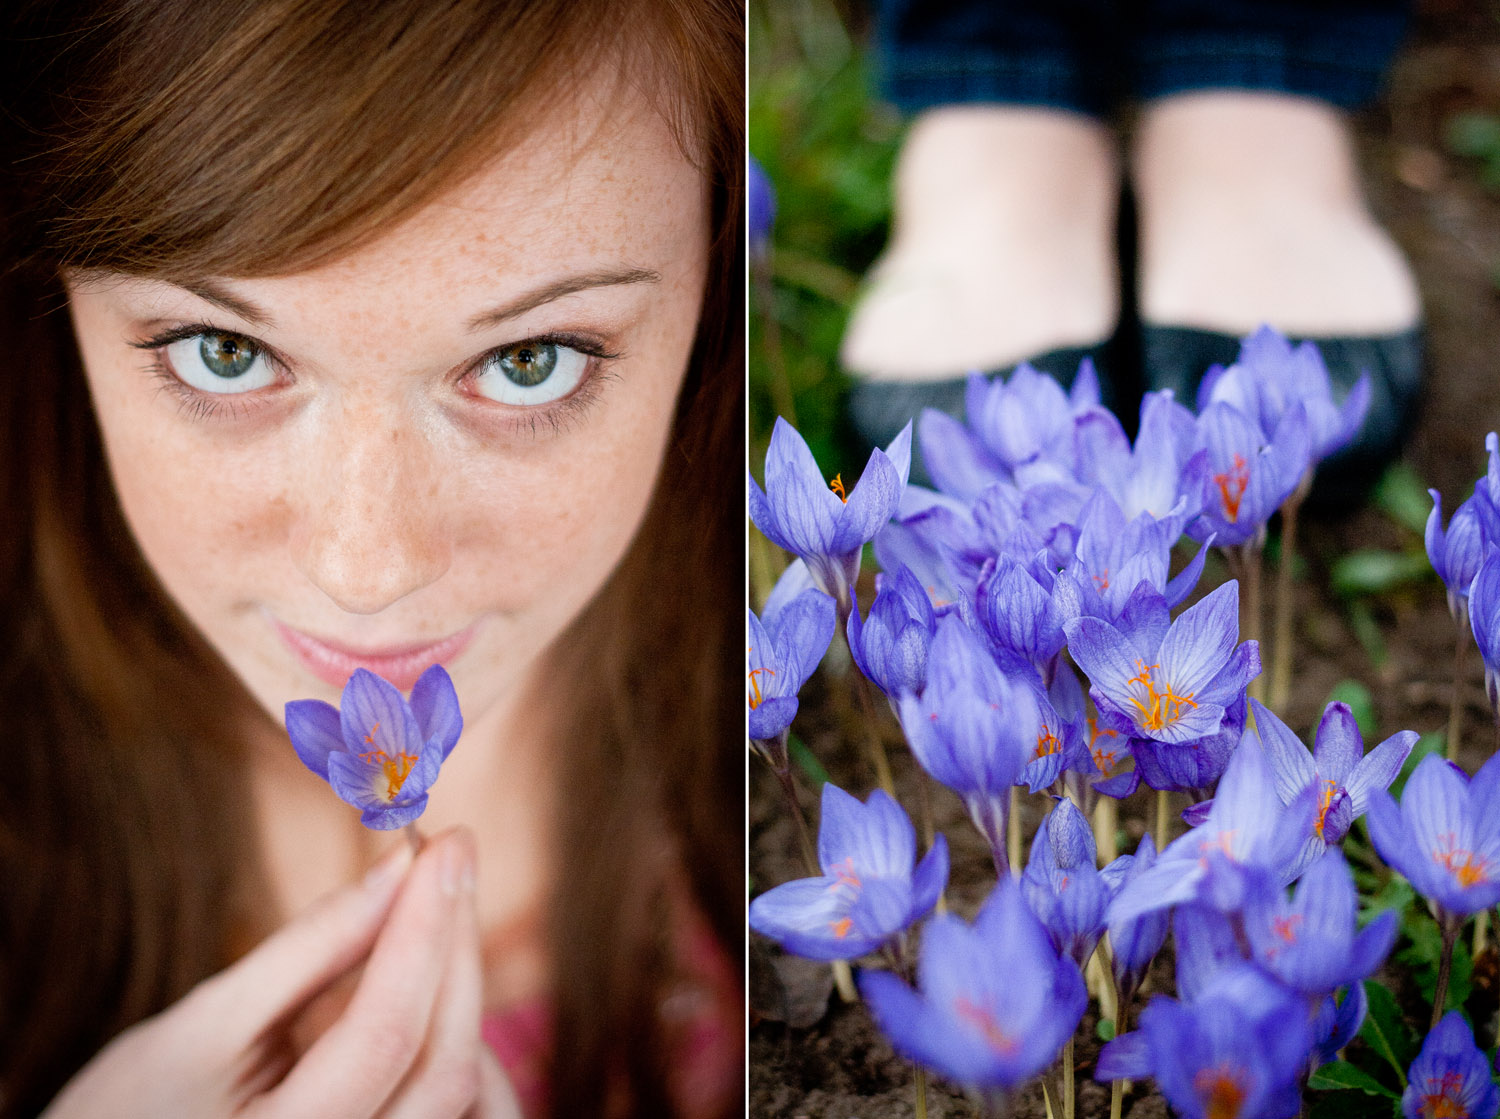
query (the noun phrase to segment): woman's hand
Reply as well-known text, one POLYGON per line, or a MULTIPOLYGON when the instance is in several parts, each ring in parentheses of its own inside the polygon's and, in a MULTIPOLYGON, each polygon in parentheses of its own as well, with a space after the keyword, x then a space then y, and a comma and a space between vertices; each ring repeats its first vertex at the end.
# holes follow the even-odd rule
POLYGON ((404 842, 361 883, 330 896, 271 936, 234 965, 200 984, 172 1007, 120 1034, 74 1077, 45 1114, 45 1119, 164 1116, 351 1119, 507 1119, 520 1115, 513 1093, 480 1034, 482 984, 474 894, 475 856, 471 839, 461 831, 430 840, 414 861, 404 842), (363 963, 365 967, 346 1009, 301 1056, 288 1045, 288 1027, 316 995, 363 963))

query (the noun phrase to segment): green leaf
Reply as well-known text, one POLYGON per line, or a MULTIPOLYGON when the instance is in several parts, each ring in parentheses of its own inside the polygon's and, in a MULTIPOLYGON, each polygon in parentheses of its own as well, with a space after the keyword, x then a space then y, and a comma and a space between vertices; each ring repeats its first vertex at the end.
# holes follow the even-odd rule
POLYGON ((1422 581, 1435 577, 1425 551, 1391 552, 1382 550, 1364 549, 1349 553, 1334 563, 1331 572, 1331 582, 1336 592, 1345 597, 1382 594, 1406 584, 1422 581))
POLYGON ((1378 669, 1386 663, 1388 657, 1383 634, 1366 599, 1360 596, 1347 600, 1347 618, 1354 635, 1364 649, 1372 666, 1378 669))
POLYGON ((1106 1042, 1112 1040, 1115 1036, 1115 1027, 1112 1020, 1104 1018, 1100 1018, 1096 1025, 1096 1033, 1100 1040, 1106 1042))
POLYGON ((1393 1091, 1359 1068, 1345 1061, 1337 1061, 1319 1067, 1310 1077, 1308 1086, 1315 1090, 1355 1089, 1374 1095, 1384 1096, 1388 1098, 1400 1098, 1399 1094, 1393 1091))
POLYGON ((804 774, 815 791, 821 790, 822 786, 831 780, 827 771, 806 745, 796 735, 790 735, 789 740, 789 756, 804 774))
POLYGON ((1412 467, 1404 462, 1397 462, 1385 472, 1372 494, 1373 503, 1392 520, 1419 536, 1425 536, 1425 525, 1433 503, 1425 485, 1412 467))
POLYGON ((1454 115, 1448 122, 1445 132, 1446 145, 1456 154, 1472 158, 1493 158, 1500 150, 1500 119, 1491 114, 1478 112, 1465 112, 1454 115))
POLYGON ((1362 736, 1367 740, 1375 738, 1376 728, 1376 721, 1373 697, 1369 689, 1362 683, 1353 679, 1347 678, 1338 682, 1330 692, 1325 703, 1342 702, 1349 706, 1362 736))
POLYGON ((1364 987, 1369 1009, 1358 1036, 1387 1061, 1395 1072, 1403 1089, 1407 1084, 1406 1071, 1417 1050, 1415 1036, 1405 1022, 1390 990, 1373 980, 1365 980, 1364 987))

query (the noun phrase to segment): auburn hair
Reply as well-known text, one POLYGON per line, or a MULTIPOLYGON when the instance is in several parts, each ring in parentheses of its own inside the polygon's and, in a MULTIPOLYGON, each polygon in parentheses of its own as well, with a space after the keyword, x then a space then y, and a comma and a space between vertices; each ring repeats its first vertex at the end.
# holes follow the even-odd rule
POLYGON ((615 573, 557 644, 570 727, 560 748, 559 874, 550 911, 555 1027, 554 1114, 672 1113, 658 1009, 670 877, 687 875, 691 894, 738 967, 743 934, 743 730, 738 697, 743 531, 741 464, 743 440, 743 10, 734 0, 11 0, 0 49, 0 355, 0 738, 5 743, 0 818, 0 1116, 34 1115, 115 1033, 169 1005, 240 952, 234 928, 262 884, 245 788, 244 728, 268 717, 164 593, 129 533, 113 490, 65 306, 63 271, 94 268, 170 280, 291 273, 351 250, 491 159, 585 74, 639 84, 664 115, 711 187, 711 258, 705 302, 668 449, 645 521, 615 573))

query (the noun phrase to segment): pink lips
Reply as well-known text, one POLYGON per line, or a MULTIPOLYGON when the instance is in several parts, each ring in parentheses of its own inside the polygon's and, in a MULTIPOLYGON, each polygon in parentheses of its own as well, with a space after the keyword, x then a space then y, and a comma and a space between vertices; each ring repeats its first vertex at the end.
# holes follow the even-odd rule
POLYGON ((305 667, 321 680, 340 689, 357 668, 364 668, 380 675, 402 692, 409 691, 423 671, 435 664, 449 662, 460 654, 472 638, 475 626, 471 625, 451 636, 429 643, 372 649, 355 649, 310 635, 272 619, 278 634, 305 667))

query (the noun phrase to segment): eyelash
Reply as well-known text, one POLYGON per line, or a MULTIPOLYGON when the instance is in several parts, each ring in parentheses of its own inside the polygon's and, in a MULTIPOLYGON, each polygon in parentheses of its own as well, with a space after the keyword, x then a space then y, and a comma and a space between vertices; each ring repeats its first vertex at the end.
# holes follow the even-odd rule
MULTIPOLYGON (((453 383, 462 384, 475 378, 506 349, 527 343, 564 346, 585 354, 589 360, 582 382, 568 397, 524 408, 485 400, 485 404, 513 414, 502 419, 514 433, 537 437, 543 424, 555 435, 564 431, 594 403, 605 384, 618 378, 608 367, 624 355, 622 351, 611 351, 596 337, 565 332, 552 332, 501 344, 482 354, 466 365, 453 383)), ((210 394, 187 385, 171 368, 163 353, 173 343, 204 334, 217 333, 246 339, 257 346, 281 377, 289 376, 286 364, 274 350, 248 335, 200 322, 185 324, 128 344, 151 355, 147 370, 163 389, 178 397, 179 410, 197 420, 236 420, 256 409, 260 401, 241 401, 241 397, 260 397, 264 389, 237 394, 210 394)))

